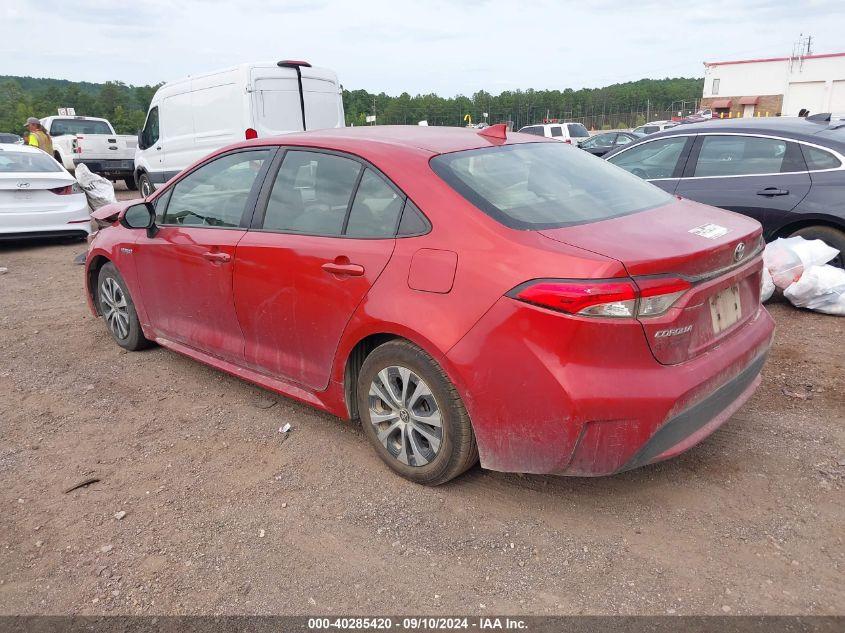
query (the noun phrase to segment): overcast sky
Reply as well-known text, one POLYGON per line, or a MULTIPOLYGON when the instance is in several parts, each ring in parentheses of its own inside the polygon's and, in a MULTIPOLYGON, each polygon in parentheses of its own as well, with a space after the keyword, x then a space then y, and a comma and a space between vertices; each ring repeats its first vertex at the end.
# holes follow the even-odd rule
POLYGON ((0 73, 99 82, 116 79, 132 84, 152 84, 248 61, 300 59, 336 70, 344 87, 391 94, 435 92, 443 96, 468 95, 481 88, 497 93, 518 88, 553 89, 595 87, 647 77, 703 76, 702 62, 788 55, 800 33, 814 35, 814 53, 845 51, 845 0, 692 0, 681 3, 670 0, 580 0, 576 2, 485 1, 303 0, 141 0, 137 2, 89 0, 0 0, 0 73))

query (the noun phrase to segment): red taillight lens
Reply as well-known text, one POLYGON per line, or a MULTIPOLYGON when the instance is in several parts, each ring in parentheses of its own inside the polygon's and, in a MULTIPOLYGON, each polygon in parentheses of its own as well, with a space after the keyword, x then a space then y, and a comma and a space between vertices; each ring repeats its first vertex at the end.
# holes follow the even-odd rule
POLYGON ((245 139, 248 140, 254 139, 258 137, 258 134, 256 130, 252 128, 247 128, 245 131, 245 139))
POLYGON ((572 144, 572 140, 570 139, 565 139, 564 142, 570 144, 572 144))
POLYGON ((530 282, 514 289, 507 296, 535 305, 562 312, 587 316, 622 317, 651 317, 664 313, 682 295, 691 287, 691 283, 679 278, 649 278, 645 279, 595 280, 553 280, 530 282))
POLYGON ((48 190, 57 195, 67 195, 79 193, 81 190, 76 182, 71 185, 68 185, 64 187, 52 188, 48 190))

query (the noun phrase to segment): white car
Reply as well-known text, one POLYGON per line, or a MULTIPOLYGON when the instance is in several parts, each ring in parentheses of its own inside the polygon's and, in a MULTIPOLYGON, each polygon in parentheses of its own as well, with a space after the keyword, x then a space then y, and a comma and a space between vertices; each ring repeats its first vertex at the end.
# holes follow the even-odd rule
POLYGON ((18 144, 0 144, 0 239, 40 238, 53 236, 86 238, 91 231, 91 221, 87 199, 74 178, 51 156, 37 148, 18 144))
POLYGON ((662 131, 679 125, 679 123, 671 120, 658 120, 656 121, 649 122, 642 126, 633 129, 632 133, 636 134, 647 135, 662 131))
POLYGON ((518 132, 551 138, 567 143, 576 145, 580 142, 590 138, 590 134, 586 127, 580 123, 569 122, 565 123, 541 124, 526 126, 519 129, 518 132))

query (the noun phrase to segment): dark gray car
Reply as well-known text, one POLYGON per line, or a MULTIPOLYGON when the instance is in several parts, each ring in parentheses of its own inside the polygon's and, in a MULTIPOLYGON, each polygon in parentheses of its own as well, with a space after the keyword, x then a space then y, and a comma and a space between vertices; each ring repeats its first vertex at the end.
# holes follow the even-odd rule
POLYGON ((746 118, 710 121, 686 125, 649 136, 637 142, 609 153, 604 158, 676 195, 750 216, 760 221, 767 241, 792 235, 822 239, 841 252, 833 264, 843 267, 845 248, 845 122, 824 115, 808 118, 746 118))

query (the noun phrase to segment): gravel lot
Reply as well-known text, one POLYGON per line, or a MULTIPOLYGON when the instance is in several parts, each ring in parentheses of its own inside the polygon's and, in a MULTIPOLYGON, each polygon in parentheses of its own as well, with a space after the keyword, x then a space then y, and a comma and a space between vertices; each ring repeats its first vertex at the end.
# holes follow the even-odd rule
POLYGON ((719 432, 679 459, 609 478, 573 479, 493 473, 475 469, 448 485, 429 490, 403 481, 382 465, 358 428, 259 389, 163 349, 127 354, 109 340, 102 322, 89 314, 82 291, 82 267, 71 262, 85 244, 0 245, 0 332, 0 477, 0 613, 265 614, 348 613, 661 614, 842 614, 844 593, 845 357, 843 319, 799 311, 784 303, 770 306, 779 328, 761 389, 719 432), (62 491, 92 476, 100 481, 69 493, 62 491), (277 430, 287 421, 294 427, 287 440, 277 430))

